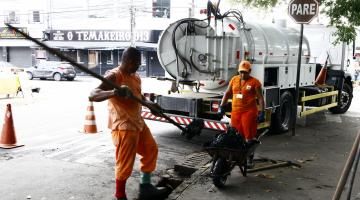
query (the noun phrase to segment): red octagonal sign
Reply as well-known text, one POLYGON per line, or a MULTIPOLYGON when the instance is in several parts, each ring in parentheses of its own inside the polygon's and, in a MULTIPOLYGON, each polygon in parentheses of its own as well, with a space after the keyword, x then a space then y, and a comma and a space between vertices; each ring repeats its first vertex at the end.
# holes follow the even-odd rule
POLYGON ((298 23, 306 24, 312 21, 312 20, 318 13, 318 5, 319 5, 317 0, 293 0, 289 3, 288 12, 288 13, 293 20, 298 23))

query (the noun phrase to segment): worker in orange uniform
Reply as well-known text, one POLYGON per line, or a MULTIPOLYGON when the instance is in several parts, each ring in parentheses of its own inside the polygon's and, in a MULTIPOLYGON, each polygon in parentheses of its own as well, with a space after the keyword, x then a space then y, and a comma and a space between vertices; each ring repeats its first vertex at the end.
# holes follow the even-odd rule
MULTIPOLYGON (((158 151, 157 145, 149 129, 141 116, 141 104, 127 97, 132 95, 145 100, 144 96, 141 93, 141 80, 139 76, 136 72, 141 64, 141 55, 140 51, 132 47, 128 47, 124 52, 122 56, 122 61, 119 67, 113 69, 106 73, 104 78, 118 85, 121 89, 115 89, 104 82, 90 92, 89 101, 103 101, 108 99, 109 119, 108 127, 112 130, 112 140, 115 147, 115 169, 116 185, 115 198, 118 200, 126 200, 125 185, 132 172, 136 154, 141 156, 140 162, 141 178, 138 199, 165 199, 169 193, 168 188, 159 188, 154 186, 150 183, 151 173, 155 170, 156 166, 158 151)), ((155 111, 155 115, 160 115, 156 111, 160 108, 157 104, 147 100, 148 107, 152 107, 155 111)))
MULTIPOLYGON (((257 127, 257 121, 264 121, 264 99, 262 94, 261 83, 254 77, 250 76, 251 70, 251 63, 248 61, 243 61, 239 64, 238 71, 239 75, 233 77, 230 82, 221 102, 219 112, 222 116, 224 113, 224 105, 232 95, 231 126, 236 128, 240 133, 242 133, 248 143, 252 143, 256 139, 257 127), (257 100, 259 104, 259 111, 257 105, 257 100)), ((248 166, 251 167, 253 166, 253 155, 248 158, 248 166)))

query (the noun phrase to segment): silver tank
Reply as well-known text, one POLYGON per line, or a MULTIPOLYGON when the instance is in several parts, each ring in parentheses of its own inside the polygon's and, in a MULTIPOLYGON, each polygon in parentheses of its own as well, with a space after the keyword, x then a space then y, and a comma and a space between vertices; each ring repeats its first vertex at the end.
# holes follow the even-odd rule
MULTIPOLYGON (((205 89, 217 89, 226 85, 231 78, 237 73, 237 67, 241 60, 249 60, 257 67, 262 67, 279 64, 296 64, 298 56, 298 48, 300 35, 297 30, 290 28, 284 28, 273 25, 267 25, 251 23, 246 23, 244 27, 239 22, 229 18, 224 18, 222 23, 219 19, 216 23, 212 22, 210 26, 207 26, 208 22, 195 19, 183 19, 173 23, 163 31, 158 44, 158 55, 160 63, 165 70, 174 78, 180 81, 197 81, 205 89)), ((302 58, 310 57, 310 52, 308 40, 303 37, 302 58)), ((303 59, 302 63, 307 64, 309 59, 303 59)))

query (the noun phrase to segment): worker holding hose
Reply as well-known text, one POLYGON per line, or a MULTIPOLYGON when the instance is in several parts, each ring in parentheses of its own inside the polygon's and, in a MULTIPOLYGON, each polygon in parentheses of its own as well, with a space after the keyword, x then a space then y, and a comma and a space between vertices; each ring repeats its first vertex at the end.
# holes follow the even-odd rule
MULTIPOLYGON (((112 140, 115 146, 115 171, 116 183, 115 198, 118 200, 126 200, 125 185, 132 172, 136 154, 141 155, 140 164, 141 175, 139 194, 138 199, 164 199, 169 193, 168 188, 159 188, 154 186, 150 183, 151 173, 155 170, 156 166, 158 151, 157 145, 149 129, 141 116, 141 104, 128 97, 132 95, 145 100, 141 93, 141 80, 139 76, 136 72, 141 64, 141 55, 140 51, 132 47, 128 47, 124 52, 122 56, 122 61, 120 66, 109 71, 109 72, 103 77, 120 86, 120 89, 115 89, 104 82, 92 91, 88 100, 98 102, 108 100, 109 118, 108 126, 112 131, 112 140)), ((150 101, 146 101, 147 106, 152 108, 153 115, 160 115, 156 111, 160 109, 158 105, 150 101)))
MULTIPOLYGON (((239 75, 233 77, 230 82, 226 91, 223 97, 220 105, 219 112, 222 115, 224 115, 224 105, 232 95, 231 126, 237 129, 241 133, 242 133, 246 140, 249 145, 256 142, 257 124, 258 121, 264 121, 264 99, 262 94, 261 83, 254 77, 250 76, 251 70, 251 63, 248 61, 243 61, 239 64, 238 71, 239 75), (257 100, 259 104, 259 110, 257 104, 257 100)), ((251 155, 247 161, 248 167, 253 167, 253 155, 251 155)))

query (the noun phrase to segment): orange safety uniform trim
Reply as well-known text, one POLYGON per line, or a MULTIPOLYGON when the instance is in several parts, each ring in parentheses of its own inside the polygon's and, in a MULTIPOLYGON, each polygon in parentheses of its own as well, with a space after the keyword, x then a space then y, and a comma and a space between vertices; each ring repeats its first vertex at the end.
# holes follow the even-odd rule
POLYGON ((158 152, 158 148, 156 143, 147 125, 145 125, 142 131, 130 131, 126 130, 116 131, 112 131, 112 140, 115 147, 115 176, 117 180, 124 180, 128 179, 131 175, 133 169, 136 153, 137 153, 141 156, 140 163, 140 170, 145 173, 149 173, 155 170, 158 152))
POLYGON ((248 140, 254 139, 256 137, 257 127, 257 122, 258 110, 256 100, 256 89, 261 88, 261 83, 257 79, 250 76, 247 80, 241 80, 240 76, 236 76, 231 79, 230 84, 232 91, 233 98, 232 99, 231 126, 236 128, 240 132, 244 135, 244 137, 248 140))
MULTIPOLYGON (((141 116, 141 104, 131 99, 127 98, 119 97, 116 96, 109 99, 108 103, 109 113, 109 121, 108 125, 109 129, 114 130, 126 130, 139 131, 143 130, 145 122, 141 116)), ((126 75, 121 72, 118 67, 108 72, 107 76, 111 74, 111 73, 115 73, 116 79, 115 83, 118 85, 127 85, 135 96, 141 99, 142 98, 141 89, 141 80, 138 74, 135 73, 131 75, 126 75)))

